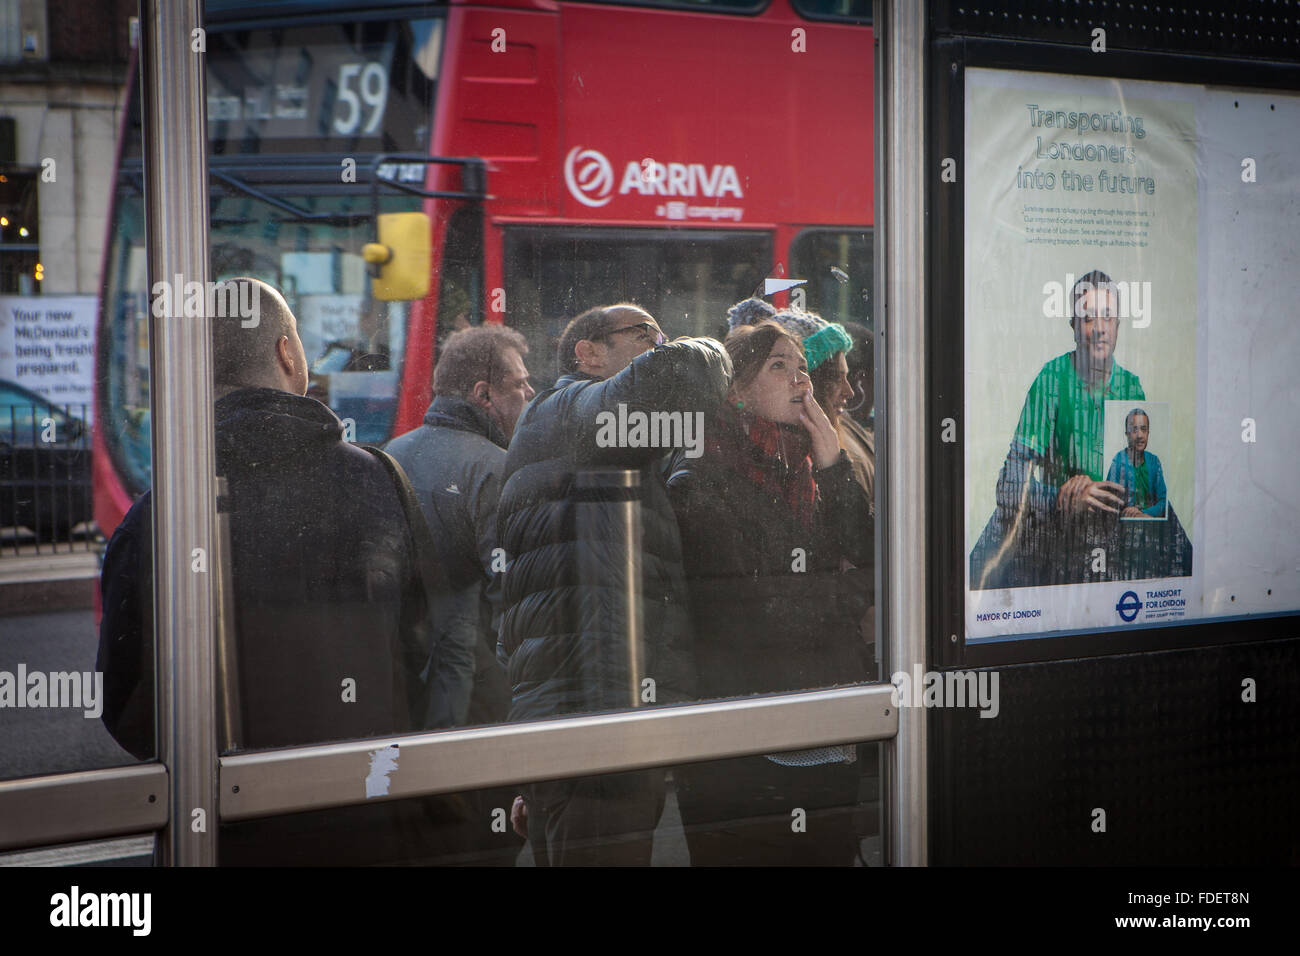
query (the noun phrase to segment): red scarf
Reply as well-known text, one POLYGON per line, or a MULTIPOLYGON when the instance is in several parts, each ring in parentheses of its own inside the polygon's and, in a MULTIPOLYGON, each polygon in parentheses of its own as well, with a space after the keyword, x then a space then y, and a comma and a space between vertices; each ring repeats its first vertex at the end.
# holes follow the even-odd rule
POLYGON ((804 528, 812 528, 817 492, 810 453, 811 441, 803 426, 782 425, 746 412, 727 409, 710 430, 707 446, 710 453, 732 470, 786 503, 804 528))

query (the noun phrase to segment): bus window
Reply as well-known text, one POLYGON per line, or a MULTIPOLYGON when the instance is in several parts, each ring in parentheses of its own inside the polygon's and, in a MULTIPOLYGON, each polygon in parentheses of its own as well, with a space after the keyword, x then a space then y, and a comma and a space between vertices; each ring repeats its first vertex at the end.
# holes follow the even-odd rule
POLYGON ((440 344, 452 332, 479 323, 482 318, 482 216, 480 207, 470 206, 459 209, 450 217, 446 229, 438 298, 437 333, 440 344))
POLYGON ((756 14, 767 8, 771 0, 584 0, 588 2, 624 6, 665 7, 694 10, 699 12, 720 13, 733 13, 756 14))
POLYGON ((853 321, 873 329, 872 317, 873 259, 871 230, 840 231, 815 229, 802 231, 791 244, 791 276, 806 279, 804 308, 817 313, 829 321, 853 321))
POLYGON ((816 20, 841 20, 861 24, 866 24, 872 22, 872 0, 790 0, 796 11, 806 18, 816 20))
POLYGON ((40 248, 37 173, 19 168, 8 162, 0 162, 0 232, 0 295, 16 295, 29 296, 40 293, 43 269, 40 265, 40 248))
POLYGON ((567 321, 591 306, 626 301, 640 305, 658 319, 668 337, 685 335, 725 337, 727 307, 759 290, 772 264, 772 241, 769 233, 542 228, 510 228, 505 239, 507 323, 522 330, 530 343, 529 368, 539 388, 556 379, 555 345, 567 321))
MULTIPOLYGON (((208 53, 208 93, 211 253, 210 280, 245 275, 265 279, 281 289, 299 321, 309 365, 316 365, 310 392, 352 423, 357 442, 381 442, 390 436, 397 407, 409 304, 372 302, 360 248, 375 237, 369 163, 380 152, 427 149, 443 32, 442 19, 299 25, 287 30, 211 31, 214 46, 208 53), (263 77, 261 86, 247 85, 249 76, 263 77)), ((111 224, 98 348, 100 401, 107 414, 101 430, 118 481, 129 497, 150 487, 147 315, 150 303, 145 281, 138 90, 131 98, 111 224)), ((393 164, 377 169, 379 178, 420 184, 427 168, 420 164, 393 164)), ((420 200, 384 190, 378 212, 417 210, 420 200)), ((109 532, 121 515, 108 509, 99 518, 109 532)))

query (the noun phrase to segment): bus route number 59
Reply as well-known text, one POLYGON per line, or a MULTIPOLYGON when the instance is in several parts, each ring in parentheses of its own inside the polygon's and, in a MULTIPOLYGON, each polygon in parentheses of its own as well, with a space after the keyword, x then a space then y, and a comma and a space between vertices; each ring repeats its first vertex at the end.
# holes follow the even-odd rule
POLYGON ((343 115, 335 117, 333 125, 334 131, 342 135, 355 135, 362 121, 363 101, 369 112, 362 135, 374 134, 383 116, 388 90, 388 77, 384 66, 377 62, 341 64, 339 71, 337 100, 344 108, 343 115), (351 85, 356 82, 356 91, 351 85))

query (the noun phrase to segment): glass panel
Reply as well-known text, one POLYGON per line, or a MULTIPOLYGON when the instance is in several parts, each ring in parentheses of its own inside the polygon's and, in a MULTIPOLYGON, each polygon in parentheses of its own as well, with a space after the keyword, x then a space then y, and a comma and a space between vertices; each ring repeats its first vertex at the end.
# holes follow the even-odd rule
MULTIPOLYGON (((418 200, 385 190, 375 203, 371 177, 418 184, 426 167, 384 163, 370 171, 379 153, 426 149, 443 36, 442 21, 417 19, 226 31, 214 27, 208 60, 209 96, 211 280, 247 275, 273 282, 294 311, 312 372, 310 394, 350 422, 356 441, 381 442, 391 436, 403 366, 408 304, 372 300, 361 246, 375 239, 375 213, 418 209, 418 200)), ((130 102, 128 138, 120 166, 105 283, 100 386, 107 417, 103 435, 123 490, 136 495, 149 488, 148 319, 137 93, 130 102)), ((114 527, 121 513, 107 508, 101 524, 114 527)))
MULTIPOLYGON (((426 148, 442 40, 441 20, 337 17, 334 23, 295 22, 272 29, 222 29, 221 10, 215 10, 208 51, 210 161, 211 281, 251 276, 272 282, 294 314, 295 370, 314 406, 350 442, 379 442, 391 436, 405 356, 410 303, 374 300, 361 247, 376 237, 376 213, 416 209, 420 200, 386 188, 375 194, 371 180, 413 181, 408 166, 378 161, 378 153, 426 148)), ((143 501, 122 521, 133 498, 150 487, 149 313, 166 314, 160 294, 191 300, 188 286, 146 289, 138 94, 127 99, 126 135, 118 171, 104 286, 98 377, 104 419, 100 434, 111 463, 97 474, 99 516, 103 527, 123 529, 107 554, 102 584, 104 615, 101 661, 107 673, 108 721, 122 746, 140 756, 154 753, 150 502, 143 501)), ((245 543, 257 530, 242 519, 247 515, 281 532, 287 525, 267 522, 266 511, 248 504, 234 523, 235 556, 223 570, 242 581, 276 584, 245 543)), ((229 428, 265 438, 271 457, 243 464, 285 477, 272 460, 280 442, 302 440, 303 434, 271 433, 279 420, 272 411, 253 422, 239 410, 229 428)), ((367 718, 342 725, 336 737, 410 728, 360 707, 367 718)), ((276 570, 301 564, 301 537, 277 537, 276 570)), ((284 602, 257 591, 244 594, 241 607, 265 609, 273 623, 284 602)), ((292 733, 282 728, 254 739, 261 745, 319 739, 318 732, 292 733)), ((240 676, 250 685, 243 699, 260 715, 259 679, 251 668, 240 676)), ((274 303, 257 299, 264 332, 278 329, 274 303)), ((315 521, 321 516, 307 477, 298 493, 315 521)), ((342 556, 356 547, 339 539, 329 553, 342 556)), ((241 367, 245 360, 226 353, 227 367, 241 367)), ((275 385, 274 379, 254 376, 246 384, 275 385)), ((371 579, 368 597, 383 589, 371 579)), ((267 662, 274 675, 283 657, 267 662)), ((324 608, 319 590, 307 592, 324 608)), ((416 165, 417 188, 425 166, 416 165)))
POLYGON ((858 323, 874 329, 872 301, 874 288, 873 254, 873 233, 869 230, 842 231, 822 230, 806 230, 798 235, 791 246, 791 275, 800 278, 807 277, 806 294, 806 307, 829 321, 858 323))
MULTIPOLYGON (((346 295, 366 293, 358 246, 368 237, 363 205, 347 190, 326 190, 324 173, 340 159, 328 138, 311 163, 291 152, 301 118, 255 117, 264 150, 285 150, 285 163, 215 162, 228 178, 212 199, 214 277, 257 275, 284 293, 311 372, 307 397, 324 397, 342 422, 298 397, 282 357, 267 349, 241 356, 243 372, 233 378, 218 335, 218 378, 229 383, 279 382, 285 395, 219 386, 215 432, 230 556, 230 748, 234 750, 826 687, 869 680, 877 674, 871 630, 873 534, 867 446, 851 446, 835 429, 848 410, 847 338, 821 347, 813 371, 829 384, 812 391, 803 338, 822 326, 807 314, 787 316, 746 345, 721 345, 738 323, 727 310, 763 290, 776 262, 772 225, 725 227, 788 205, 782 195, 795 165, 754 152, 717 162, 649 161, 644 182, 622 177, 620 224, 547 207, 534 223, 510 218, 523 184, 510 156, 528 154, 521 131, 484 125, 514 115, 510 104, 484 97, 483 76, 536 74, 545 64, 510 52, 544 40, 520 20, 499 52, 452 33, 462 73, 438 76, 436 115, 459 117, 432 137, 445 154, 488 157, 485 202, 438 197, 427 202, 438 275, 425 302, 387 307, 363 299, 362 319, 340 331, 316 317, 346 295), (372 382, 391 371, 388 450, 410 480, 410 498, 378 459, 360 458, 348 444, 388 437, 339 397, 349 375, 372 382), (420 372, 398 379, 402 361, 421 361, 430 340, 437 345, 432 405, 419 406, 420 372), (372 307, 388 348, 372 348, 367 332, 372 307), (658 205, 638 198, 658 194, 687 197, 658 205)), ((864 232, 814 227, 806 246, 836 290, 844 283, 829 268, 861 276, 870 257, 864 232)), ((343 62, 330 27, 286 31, 285 44, 343 62)), ((221 49, 254 49, 277 77, 287 68, 283 45, 231 39, 221 49)), ((445 166, 426 179, 432 189, 474 191, 445 166)), ((808 69, 809 87, 843 84, 843 70, 808 69)), ((576 60, 601 58, 584 36, 561 41, 576 60)), ((830 223, 856 196, 801 219, 830 223)), ((250 138, 226 131, 213 142, 219 155, 250 138)), ((669 24, 640 12, 606 9, 600 16, 669 24)), ((682 13, 673 29, 703 27, 682 13)), ((391 34, 374 27, 379 51, 391 34)), ((865 84, 870 63, 854 65, 865 84)))
POLYGON ((554 349, 567 322, 586 308, 599 303, 634 302, 655 316, 667 335, 726 336, 726 309, 760 287, 772 263, 772 240, 769 233, 637 231, 604 229, 510 229, 505 238, 507 321, 522 330, 530 346, 528 366, 539 387, 554 382, 558 372, 554 349))
MULTIPOLYGON (((222 607, 222 748, 228 752, 842 685, 875 677, 870 629, 873 532, 869 488, 842 448, 835 421, 847 407, 846 338, 817 346, 832 390, 816 394, 803 368, 818 320, 798 314, 730 342, 732 306, 763 292, 780 256, 773 240, 799 227, 845 231, 871 214, 860 161, 818 160, 818 177, 792 190, 812 154, 834 154, 831 135, 791 154, 750 135, 754 116, 774 101, 729 78, 751 61, 760 21, 620 6, 570 7, 562 31, 553 16, 493 9, 504 36, 487 40, 476 11, 432 24, 315 11, 309 22, 283 10, 274 25, 214 20, 209 41, 211 280, 235 282, 241 314, 213 314, 216 458, 220 490, 222 607), (698 66, 729 86, 724 104, 682 112, 656 160, 617 117, 647 73, 610 47, 603 24, 621 22, 647 55, 690 34, 721 53, 698 66), (418 301, 383 303, 369 279, 412 249, 375 249, 377 212, 420 210, 429 217, 430 291, 418 301), (622 172, 603 192, 555 144, 591 142, 592 169, 622 172), (386 440, 401 473, 359 446, 386 440), (563 86, 569 74, 598 77, 591 95, 563 86)), ((147 322, 162 293, 145 287, 139 162, 128 150, 117 184, 101 352, 105 525, 149 484, 147 322)), ((105 576, 105 621, 127 621, 149 648, 150 513, 142 506, 128 517, 105 576)), ((810 25, 839 51, 789 67, 803 101, 870 96, 870 31, 810 25)), ((363 807, 286 821, 322 863, 347 854, 319 834, 337 828, 372 834, 380 858, 411 825, 437 840, 429 814, 469 819, 437 802, 410 819, 363 807)), ((152 746, 146 654, 135 690, 120 698, 119 738, 141 752, 152 746)), ((225 860, 275 844, 260 825, 227 826, 225 860)), ((861 766, 839 751, 795 758, 856 780, 861 766)), ((840 124, 850 143, 870 143, 869 112, 840 124)), ((601 814, 601 788, 580 794, 582 817, 601 814)), ((477 816, 502 806, 500 796, 464 798, 477 816)), ((773 811, 728 801, 726 813, 773 811)), ((860 257, 851 241, 835 254, 860 257)))
POLYGON ((45 29, 46 13, 12 19, 16 57, 0 65, 0 192, 0 779, 110 767, 133 760, 104 729, 105 680, 97 661, 96 593, 103 540, 96 525, 92 497, 96 321, 102 261, 130 51, 126 5, 102 4, 77 10, 75 30, 45 29))

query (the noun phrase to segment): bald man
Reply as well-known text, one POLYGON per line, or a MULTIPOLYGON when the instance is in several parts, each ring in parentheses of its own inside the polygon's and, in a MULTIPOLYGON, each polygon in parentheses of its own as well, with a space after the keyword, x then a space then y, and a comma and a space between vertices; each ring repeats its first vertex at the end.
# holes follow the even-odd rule
MULTIPOLYGON (((212 319, 216 471, 227 479, 231 574, 242 725, 241 748, 260 749, 398 733, 416 728, 423 709, 421 674, 430 655, 423 622, 426 600, 409 523, 392 476, 372 454, 343 440, 343 425, 329 408, 307 397, 308 368, 295 317, 280 294, 264 282, 240 277, 241 293, 256 296, 258 322, 249 324, 237 317, 212 319)), ((127 751, 146 759, 154 754, 154 699, 151 494, 145 493, 130 510, 108 545, 101 581, 103 611, 98 667, 105 672, 105 725, 127 751)), ((416 821, 402 810, 365 807, 223 826, 218 844, 222 863, 379 863, 403 857, 416 821)))

